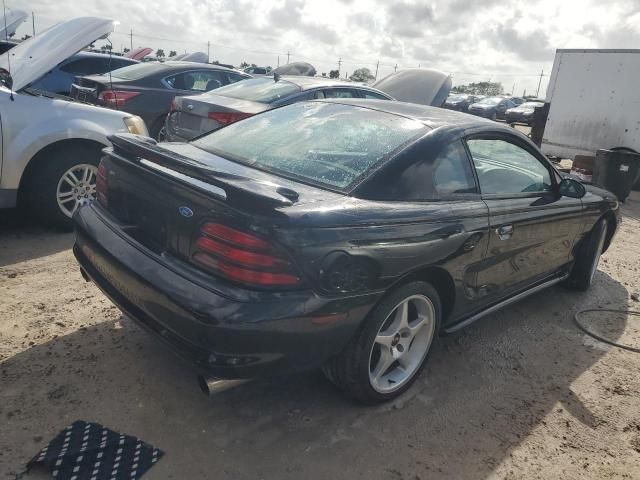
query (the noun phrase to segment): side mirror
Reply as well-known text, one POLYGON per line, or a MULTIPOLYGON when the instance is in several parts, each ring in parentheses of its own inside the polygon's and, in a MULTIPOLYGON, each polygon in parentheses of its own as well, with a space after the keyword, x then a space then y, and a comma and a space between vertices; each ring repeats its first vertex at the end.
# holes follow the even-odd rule
POLYGON ((586 189, 584 185, 580 182, 572 178, 563 178, 559 185, 559 193, 563 196, 574 198, 582 198, 586 193, 586 189))
POLYGON ((13 80, 11 76, 10 72, 2 68, 0 68, 0 83, 8 89, 11 90, 13 85, 13 80))

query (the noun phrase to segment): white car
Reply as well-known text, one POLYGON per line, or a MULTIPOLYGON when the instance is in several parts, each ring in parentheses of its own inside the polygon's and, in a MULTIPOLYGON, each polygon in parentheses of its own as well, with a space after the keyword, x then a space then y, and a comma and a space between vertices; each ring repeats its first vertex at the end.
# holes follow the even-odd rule
POLYGON ((11 208, 22 202, 44 222, 66 228, 71 228, 71 217, 78 207, 94 199, 97 167, 103 148, 110 145, 107 136, 116 133, 149 134, 142 119, 127 113, 79 103, 66 98, 32 90, 29 86, 64 60, 98 39, 106 36, 114 30, 114 20, 94 17, 80 17, 55 26, 22 43, 0 56, 0 133, 2 147, 0 151, 0 208, 11 208))

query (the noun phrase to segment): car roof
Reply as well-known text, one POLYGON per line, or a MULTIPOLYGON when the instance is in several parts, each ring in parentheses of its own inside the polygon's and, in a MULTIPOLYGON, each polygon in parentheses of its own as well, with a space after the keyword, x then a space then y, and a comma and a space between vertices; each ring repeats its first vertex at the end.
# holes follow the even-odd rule
POLYGON ((118 55, 111 55, 107 53, 92 52, 86 51, 81 51, 74 54, 71 58, 108 58, 110 57, 116 59, 122 59, 131 63, 132 64, 138 63, 138 61, 130 58, 118 55))
POLYGON ((285 80, 296 85, 302 89, 300 90, 308 90, 313 88, 322 87, 340 86, 345 87, 353 87, 375 91, 379 91, 374 88, 352 82, 324 77, 298 76, 286 75, 279 78, 285 80))
POLYGON ((464 113, 436 107, 389 100, 347 99, 325 99, 316 101, 340 104, 366 108, 409 118, 420 122, 432 129, 444 127, 445 128, 468 128, 481 127, 488 130, 490 129, 504 131, 512 133, 517 133, 513 128, 502 125, 490 120, 464 113))
POLYGON ((168 71, 190 69, 199 69, 203 68, 208 69, 213 69, 226 71, 238 73, 242 75, 249 75, 241 71, 224 67, 220 65, 185 61, 168 61, 161 64, 168 71))

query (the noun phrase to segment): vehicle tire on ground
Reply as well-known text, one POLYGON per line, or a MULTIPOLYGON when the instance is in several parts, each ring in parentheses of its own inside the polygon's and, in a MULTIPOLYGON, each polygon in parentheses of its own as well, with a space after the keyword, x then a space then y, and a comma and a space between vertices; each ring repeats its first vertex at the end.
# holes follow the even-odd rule
POLYGON ((591 286, 596 271, 599 263, 606 237, 607 229, 607 223, 605 219, 600 219, 593 228, 581 246, 570 275, 567 281, 567 285, 578 290, 585 291, 591 286))
POLYGON ((30 212, 43 224, 52 226, 65 230, 72 230, 71 216, 77 208, 94 200, 95 196, 97 166, 100 158, 100 149, 85 146, 75 145, 53 151, 46 159, 38 164, 28 184, 26 198, 30 212))
POLYGON ((494 111, 489 118, 493 121, 497 121, 497 115, 494 111))
POLYGON ((390 400, 400 395, 410 387, 425 364, 440 327, 441 309, 440 299, 435 289, 425 282, 415 281, 402 286, 386 295, 382 300, 369 314, 361 328, 342 353, 327 362, 323 367, 323 371, 329 380, 351 396, 362 402, 371 404, 390 400))
POLYGON ((165 118, 166 117, 162 116, 155 120, 149 131, 150 137, 158 141, 164 141, 165 133, 164 134, 165 122, 165 118))

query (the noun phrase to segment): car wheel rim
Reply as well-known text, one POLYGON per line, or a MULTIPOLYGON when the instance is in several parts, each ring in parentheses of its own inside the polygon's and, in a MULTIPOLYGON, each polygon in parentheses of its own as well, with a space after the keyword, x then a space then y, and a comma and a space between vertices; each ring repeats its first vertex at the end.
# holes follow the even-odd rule
POLYGON ((422 364, 431 345, 435 330, 435 309, 431 301, 423 295, 415 295, 405 299, 394 308, 382 324, 375 338, 369 357, 369 378, 372 388, 379 393, 390 393, 399 389, 413 377, 422 364))
POLYGON ((596 253, 593 262, 590 274, 590 281, 592 281, 598 268, 599 262, 601 256, 604 243, 605 239, 606 230, 604 228, 600 235, 598 242, 596 253))
POLYGON ((97 169, 94 165, 88 164, 78 164, 67 170, 61 177, 58 183, 56 193, 58 206, 61 212, 66 216, 70 218, 79 207, 90 203, 95 199, 96 193, 96 181, 97 169))

